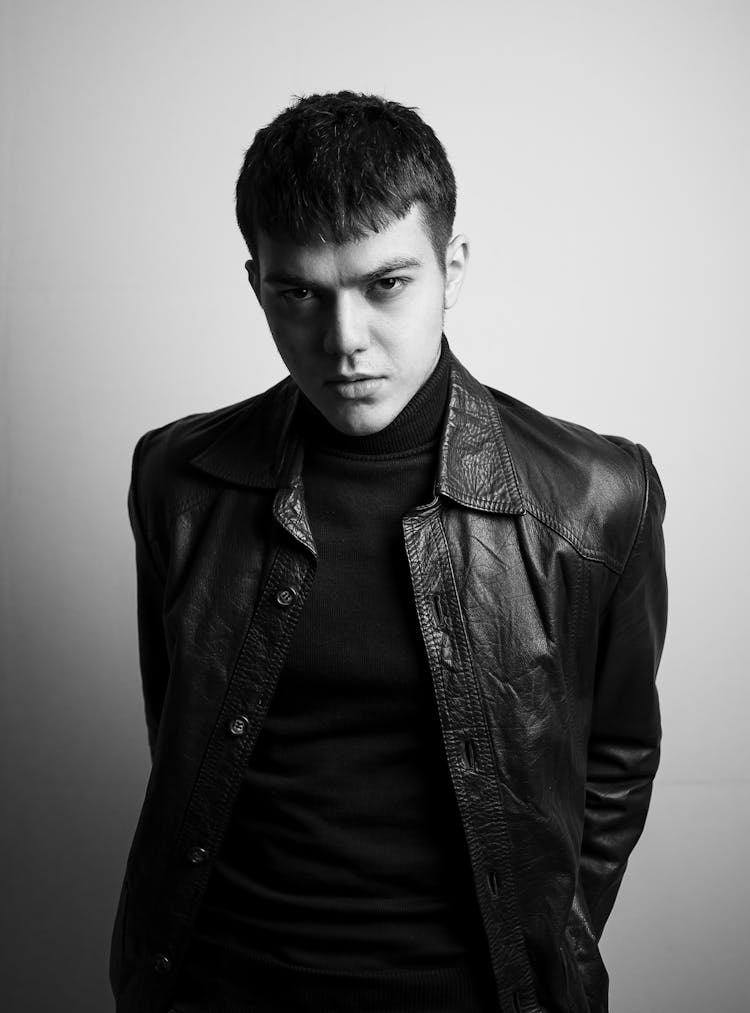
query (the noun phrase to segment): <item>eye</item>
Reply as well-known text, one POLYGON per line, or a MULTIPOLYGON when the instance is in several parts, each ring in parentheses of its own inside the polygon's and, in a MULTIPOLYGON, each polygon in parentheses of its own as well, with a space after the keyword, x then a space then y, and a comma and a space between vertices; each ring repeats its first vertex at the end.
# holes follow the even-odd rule
POLYGON ((313 297, 312 290, 303 287, 299 287, 286 290, 284 290, 281 294, 283 298, 290 302, 297 303, 302 303, 310 301, 313 297))
POLYGON ((409 281, 409 279, 398 277, 385 277, 380 279, 373 285, 372 290, 376 296, 387 297, 398 293, 405 288, 409 281))

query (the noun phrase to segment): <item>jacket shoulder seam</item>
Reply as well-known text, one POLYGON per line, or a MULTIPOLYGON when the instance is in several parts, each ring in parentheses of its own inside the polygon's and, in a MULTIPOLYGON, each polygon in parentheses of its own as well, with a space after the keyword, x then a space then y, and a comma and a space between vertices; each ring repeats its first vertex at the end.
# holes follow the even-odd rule
POLYGON ((645 451, 642 445, 635 444, 638 451, 643 481, 643 491, 641 505, 638 520, 630 547, 620 572, 617 584, 613 591, 615 593, 642 537, 648 512, 650 493, 650 481, 645 451))
POLYGON ((624 563, 605 551, 594 549, 584 544, 576 534, 557 519, 553 517, 545 511, 534 501, 522 493, 521 495, 524 507, 527 513, 568 541, 581 556, 592 561, 602 563, 619 576, 625 568, 624 563))

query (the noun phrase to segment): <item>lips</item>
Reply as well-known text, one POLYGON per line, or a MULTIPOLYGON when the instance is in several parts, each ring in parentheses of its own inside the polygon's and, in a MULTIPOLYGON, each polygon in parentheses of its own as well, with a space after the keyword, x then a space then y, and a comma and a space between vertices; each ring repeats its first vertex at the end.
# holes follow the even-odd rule
POLYGON ((376 393, 384 381, 383 377, 360 374, 352 374, 348 375, 340 375, 328 381, 327 385, 339 396, 343 398, 353 400, 366 398, 376 393))

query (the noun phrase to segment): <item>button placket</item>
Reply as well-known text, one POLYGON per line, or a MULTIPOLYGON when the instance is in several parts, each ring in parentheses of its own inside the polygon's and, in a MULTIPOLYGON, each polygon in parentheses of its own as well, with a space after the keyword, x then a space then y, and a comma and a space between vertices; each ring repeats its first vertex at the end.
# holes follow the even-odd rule
POLYGON ((483 710, 479 686, 475 678, 475 665, 462 615, 461 601, 440 516, 436 513, 417 518, 407 516, 404 520, 404 542, 418 606, 418 611, 445 736, 450 736, 451 773, 462 780, 464 789, 458 800, 484 924, 490 936, 499 931, 504 942, 492 956, 493 969, 502 992, 501 999, 503 1012, 528 1013, 539 1008, 534 1001, 534 982, 525 947, 518 900, 512 873, 508 824, 500 784, 491 762, 490 744, 482 717, 483 710), (488 830, 481 836, 473 831, 478 817, 488 830), (512 977, 509 967, 511 953, 518 956, 512 977))

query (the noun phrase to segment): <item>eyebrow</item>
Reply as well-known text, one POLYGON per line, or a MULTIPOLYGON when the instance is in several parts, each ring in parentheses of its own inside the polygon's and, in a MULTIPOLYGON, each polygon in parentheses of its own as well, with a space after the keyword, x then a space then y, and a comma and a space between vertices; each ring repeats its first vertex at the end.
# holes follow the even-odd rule
MULTIPOLYGON (((355 278, 354 283, 361 285, 368 285, 391 273, 416 268, 423 266, 422 260, 411 257, 404 257, 385 262, 373 270, 355 278)), ((276 285, 286 285, 303 288, 312 288, 317 287, 314 283, 302 276, 281 270, 270 272, 261 279, 267 284, 276 285)))

